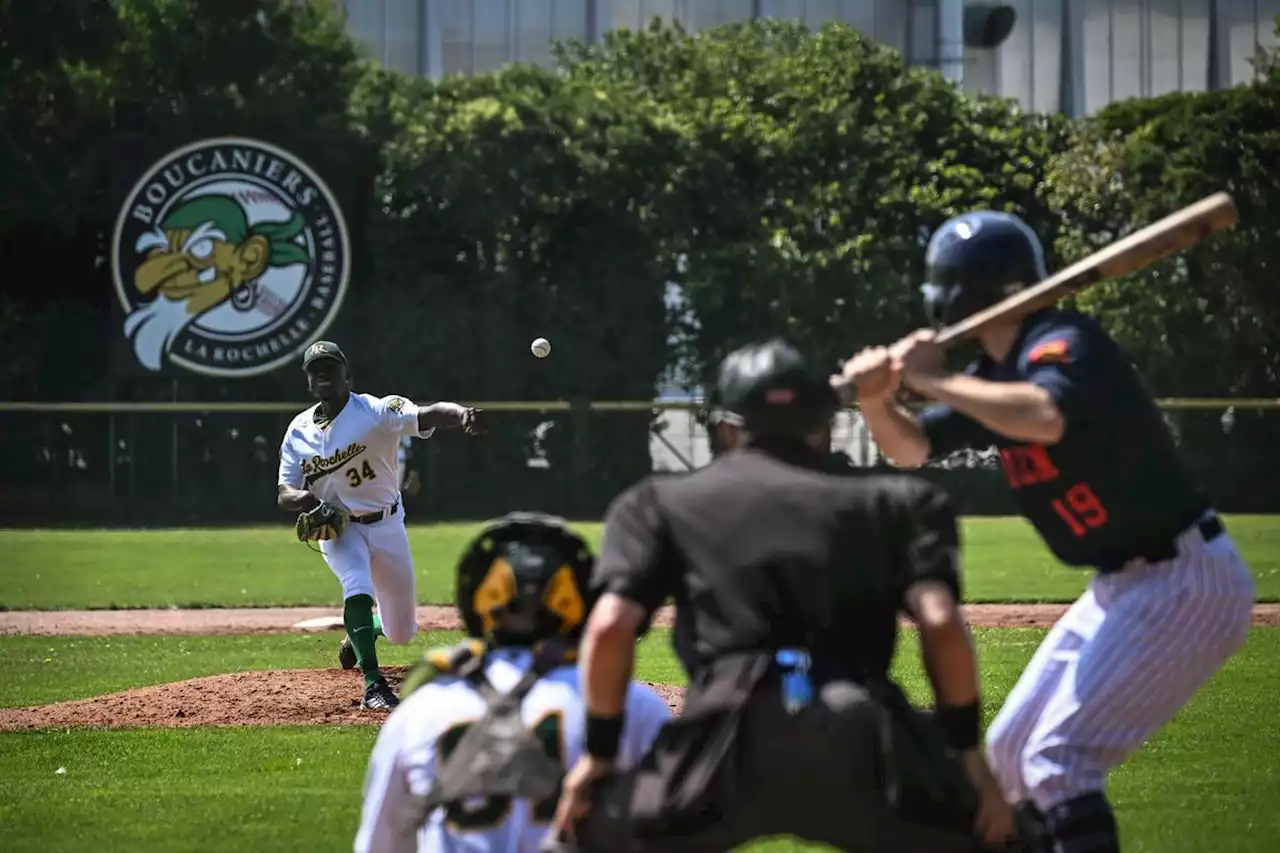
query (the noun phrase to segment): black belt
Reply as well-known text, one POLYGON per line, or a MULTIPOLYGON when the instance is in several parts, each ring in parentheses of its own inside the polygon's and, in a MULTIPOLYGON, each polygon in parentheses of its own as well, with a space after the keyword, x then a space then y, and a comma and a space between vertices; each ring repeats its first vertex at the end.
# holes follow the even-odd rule
MULTIPOLYGON (((1182 527, 1175 535, 1157 540, 1146 542, 1133 549, 1107 555, 1098 562, 1097 569, 1103 574, 1118 572, 1133 560, 1140 559, 1148 563, 1156 563, 1172 559, 1178 556, 1178 538, 1191 524, 1182 527)), ((1193 523, 1206 543, 1215 539, 1225 532, 1225 526, 1216 513, 1193 523)))
POLYGON ((375 523, 395 514, 399 505, 398 498, 394 504, 387 510, 357 516, 355 515, 350 516, 351 521, 358 524, 368 524, 375 523))

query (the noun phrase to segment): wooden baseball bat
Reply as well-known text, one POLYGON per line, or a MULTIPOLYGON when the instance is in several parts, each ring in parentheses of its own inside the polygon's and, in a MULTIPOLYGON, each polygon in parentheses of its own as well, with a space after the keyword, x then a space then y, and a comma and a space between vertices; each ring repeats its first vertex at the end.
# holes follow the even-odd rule
POLYGON ((939 345, 946 347, 958 341, 975 336, 990 326, 1014 320, 1053 304, 1103 279, 1117 277, 1136 271, 1192 246, 1214 232, 1234 225, 1239 218, 1233 199, 1228 193, 1219 192, 1181 209, 1111 244, 1048 278, 958 322, 941 330, 935 339, 939 345))
MULTIPOLYGON (((940 346, 949 347, 962 340, 973 337, 991 326, 1018 319, 1052 304, 1101 280, 1134 272, 1191 246, 1215 232, 1233 226, 1239 220, 1234 201, 1228 193, 1219 192, 1181 209, 1113 243, 1059 272, 939 331, 935 339, 940 346)), ((833 386, 845 399, 856 390, 837 377, 833 377, 833 386)))

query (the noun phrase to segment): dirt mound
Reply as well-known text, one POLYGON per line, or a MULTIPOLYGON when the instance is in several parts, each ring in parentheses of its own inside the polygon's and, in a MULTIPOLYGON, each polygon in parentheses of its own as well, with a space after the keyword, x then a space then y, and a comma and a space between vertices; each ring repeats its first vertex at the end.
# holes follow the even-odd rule
MULTIPOLYGON (((340 623, 341 609, 329 607, 292 607, 288 608, 245 608, 25 611, 0 611, 0 634, 57 635, 174 634, 243 634, 292 632, 301 621, 330 618, 340 623)), ((1049 627, 1068 609, 1066 604, 972 604, 965 607, 966 616, 974 627, 1049 627)), ((422 631, 462 630, 462 624, 454 607, 427 604, 417 608, 417 620, 422 631)), ((1280 627, 1280 604, 1255 604, 1252 623, 1256 627, 1280 627)), ((670 627, 673 621, 672 609, 665 606, 656 613, 654 623, 655 627, 670 627)))
MULTIPOLYGON (((84 727, 104 729, 123 728, 176 728, 180 727, 299 724, 345 725, 381 724, 389 712, 361 709, 363 682, 358 674, 336 669, 280 670, 219 675, 109 694, 88 699, 32 707, 0 709, 0 730, 84 727)), ((683 688, 651 684, 677 713, 683 698, 683 688)), ((388 680, 397 689, 404 675, 406 667, 385 667, 388 680)))
MULTIPOLYGON (((217 725, 337 724, 381 722, 387 713, 360 708, 363 684, 359 674, 336 669, 280 670, 225 674, 119 692, 86 699, 32 707, 0 709, 0 730, 60 727, 126 728, 131 727, 187 727, 217 725)), ((386 667, 388 681, 397 686, 403 677, 404 667, 386 667)))

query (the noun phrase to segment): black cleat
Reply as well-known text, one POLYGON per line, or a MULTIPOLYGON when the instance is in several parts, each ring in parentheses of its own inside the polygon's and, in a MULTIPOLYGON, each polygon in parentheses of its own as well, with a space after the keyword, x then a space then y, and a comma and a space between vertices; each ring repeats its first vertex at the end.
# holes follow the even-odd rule
POLYGON ((368 709, 389 710, 397 707, 400 701, 386 680, 379 680, 366 687, 363 700, 362 707, 368 709))

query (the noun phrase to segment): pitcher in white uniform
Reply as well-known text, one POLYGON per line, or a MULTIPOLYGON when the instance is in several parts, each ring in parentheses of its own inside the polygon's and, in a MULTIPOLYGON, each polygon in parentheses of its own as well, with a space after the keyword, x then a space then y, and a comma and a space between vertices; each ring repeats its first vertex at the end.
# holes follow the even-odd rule
MULTIPOLYGON (((366 774, 361 822, 353 849, 358 853, 534 853, 548 834, 557 803, 556 782, 584 751, 585 711, 573 654, 591 602, 587 593, 593 558, 587 544, 557 518, 514 512, 479 532, 458 564, 457 603, 471 639, 454 648, 430 650, 405 680, 406 701, 390 715, 380 732, 366 774), (511 728, 490 729, 499 735, 481 752, 489 758, 452 767, 450 755, 467 750, 462 738, 486 716, 493 695, 513 696, 521 699, 516 714, 546 754, 549 795, 535 802, 509 795, 511 789, 529 790, 503 760, 514 754, 511 728), (455 801, 442 787, 442 766, 456 782, 456 770, 480 773, 506 791, 475 785, 487 795, 455 801)), ((652 688, 634 682, 629 685, 619 760, 627 766, 640 760, 672 713, 652 688)), ((514 764, 527 771, 530 762, 521 759, 514 764)))
POLYGON ((306 350, 303 362, 310 392, 320 401, 293 418, 281 443, 277 503, 283 510, 305 512, 327 503, 349 517, 347 531, 339 538, 321 542, 323 557, 342 585, 346 633, 338 658, 345 670, 360 666, 365 682, 363 707, 377 709, 394 708, 399 701, 378 666, 374 640, 380 635, 397 644, 408 643, 417 631, 415 573, 405 525, 396 458, 401 437, 429 438, 437 428, 463 428, 468 435, 482 434, 482 410, 444 401, 421 407, 402 396, 379 397, 352 392, 348 359, 335 343, 318 340, 306 350))

